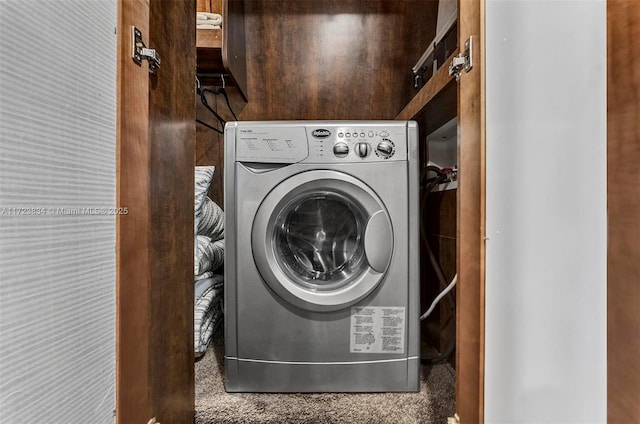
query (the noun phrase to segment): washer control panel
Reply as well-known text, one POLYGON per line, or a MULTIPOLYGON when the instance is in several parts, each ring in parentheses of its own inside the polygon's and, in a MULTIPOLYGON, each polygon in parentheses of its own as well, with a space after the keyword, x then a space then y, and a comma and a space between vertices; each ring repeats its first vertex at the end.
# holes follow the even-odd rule
POLYGON ((236 161, 272 163, 295 163, 302 162, 325 163, 348 163, 402 161, 407 160, 407 142, 408 136, 407 123, 400 121, 318 121, 305 122, 302 126, 294 121, 285 123, 240 123, 236 135, 236 161))
POLYGON ((327 126, 307 129, 309 137, 309 159, 324 162, 381 162, 391 160, 407 160, 407 132, 406 125, 386 122, 379 125, 347 125, 335 127, 327 126))

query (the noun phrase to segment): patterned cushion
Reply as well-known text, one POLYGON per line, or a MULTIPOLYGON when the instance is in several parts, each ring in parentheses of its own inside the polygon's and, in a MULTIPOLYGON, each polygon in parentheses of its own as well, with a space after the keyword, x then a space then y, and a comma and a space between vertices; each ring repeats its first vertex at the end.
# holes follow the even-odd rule
POLYGON ((202 206, 208 189, 211 183, 214 174, 215 168, 214 166, 195 166, 195 173, 194 198, 194 275, 199 274, 198 269, 199 258, 198 257, 198 244, 195 238, 202 214, 202 206))
POLYGON ((199 222, 197 235, 205 235, 215 241, 224 238, 224 213, 220 206, 213 201, 209 197, 205 197, 202 207, 202 213, 199 222))
POLYGON ((197 238, 197 255, 198 261, 196 267, 196 275, 204 273, 208 271, 214 271, 223 265, 224 259, 224 239, 215 241, 212 241, 210 237, 198 235, 197 238))
POLYGON ((194 346, 196 357, 203 355, 210 343, 213 332, 218 328, 222 321, 223 307, 223 297, 222 276, 219 275, 209 280, 213 282, 203 292, 194 303, 194 346))

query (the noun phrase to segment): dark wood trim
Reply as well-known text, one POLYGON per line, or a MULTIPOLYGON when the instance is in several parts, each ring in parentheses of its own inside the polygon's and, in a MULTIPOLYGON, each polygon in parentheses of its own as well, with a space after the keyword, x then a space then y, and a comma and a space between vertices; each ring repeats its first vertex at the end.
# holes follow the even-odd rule
POLYGON ((117 273, 116 386, 116 418, 118 423, 146 423, 151 417, 149 376, 148 372, 149 356, 150 273, 149 165, 150 158, 148 122, 149 103, 148 74, 131 60, 130 28, 133 24, 144 33, 148 35, 149 7, 142 1, 119 0, 118 17, 118 94, 117 123, 117 203, 119 207, 128 207, 128 214, 117 216, 117 273))
POLYGON ((149 197, 151 279, 150 284, 149 346, 150 350, 149 374, 150 392, 153 415, 161 423, 189 424, 193 422, 195 399, 194 358, 194 212, 195 121, 196 111, 193 97, 196 65, 196 1, 179 1, 151 0, 148 38, 150 46, 158 49, 162 58, 162 64, 156 75, 150 76, 149 117, 150 156, 148 165, 150 178, 149 197))
POLYGON ((244 0, 222 0, 223 30, 222 60, 224 68, 229 75, 234 85, 237 86, 242 97, 246 102, 247 98, 247 67, 245 33, 245 23, 244 0))
POLYGON ((195 105, 193 97, 195 74, 195 1, 135 0, 119 0, 118 35, 117 204, 128 209, 128 214, 118 216, 117 237, 116 419, 118 423, 147 423, 153 417, 160 423, 193 423, 195 401, 193 323, 193 198, 195 151, 195 105), (157 49, 163 61, 155 76, 149 76, 147 63, 135 64, 130 57, 131 25, 140 29, 147 47, 157 49))
POLYGON ((640 227, 638 220, 640 213, 640 129, 638 122, 640 115, 640 58, 637 54, 640 48, 640 9, 635 1, 624 0, 608 0, 607 5, 607 70, 608 74, 607 93, 607 176, 608 248, 607 281, 608 347, 607 352, 608 370, 607 397, 608 423, 640 422, 640 312, 640 227))
POLYGON ((464 43, 470 36, 474 36, 473 55, 474 66, 471 72, 463 74, 459 82, 458 99, 459 150, 458 199, 458 249, 457 253, 458 279, 456 296, 457 304, 456 395, 456 409, 462 423, 479 423, 484 421, 484 268, 485 253, 484 244, 485 222, 485 168, 484 111, 484 57, 483 48, 484 36, 480 20, 484 13, 484 0, 459 0, 459 50, 464 50, 464 43))

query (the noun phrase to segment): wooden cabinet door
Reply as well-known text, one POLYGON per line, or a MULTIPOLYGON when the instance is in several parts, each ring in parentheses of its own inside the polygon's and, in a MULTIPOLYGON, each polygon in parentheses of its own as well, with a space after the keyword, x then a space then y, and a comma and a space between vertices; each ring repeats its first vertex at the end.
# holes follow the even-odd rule
POLYGON ((484 202, 484 118, 483 65, 484 35, 483 30, 484 0, 459 0, 459 51, 464 52, 466 40, 473 36, 473 46, 472 50, 473 68, 467 73, 463 71, 458 84, 458 161, 460 171, 458 175, 458 219, 457 250, 458 280, 456 292, 456 313, 457 317, 456 352, 456 410, 462 423, 483 423, 484 385, 483 373, 484 367, 484 242, 485 225, 484 202))
POLYGON ((117 342, 116 414, 118 423, 147 423, 153 418, 162 423, 192 423, 194 415, 193 270, 193 199, 195 148, 195 24, 196 0, 120 0, 118 23, 118 174, 117 201, 119 206, 127 208, 128 214, 119 216, 117 234, 117 342), (148 71, 148 63, 136 64, 131 57, 131 26, 139 28, 147 48, 157 49, 161 60, 160 67, 153 76, 148 71))
POLYGON ((609 423, 623 423, 640 422, 640 336, 640 313, 638 307, 640 303, 640 242, 640 226, 637 221, 640 214, 640 129, 637 122, 640 111, 640 72, 640 57, 636 54, 640 48, 640 9, 637 3, 624 0, 608 0, 607 5, 607 41, 608 81, 607 118, 608 138, 607 161, 608 189, 607 193, 608 231, 607 297, 608 327, 608 374, 607 383, 608 399, 607 410, 609 423))

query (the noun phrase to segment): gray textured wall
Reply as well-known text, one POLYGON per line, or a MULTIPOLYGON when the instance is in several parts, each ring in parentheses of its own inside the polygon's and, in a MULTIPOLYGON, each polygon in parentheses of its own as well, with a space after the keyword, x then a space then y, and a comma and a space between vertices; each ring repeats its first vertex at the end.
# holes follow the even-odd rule
POLYGON ((115 372, 115 217, 110 209, 115 206, 116 90, 116 20, 117 4, 115 0, 83 1, 38 1, 0 0, 0 422, 10 424, 45 422, 52 423, 113 423, 115 372))

